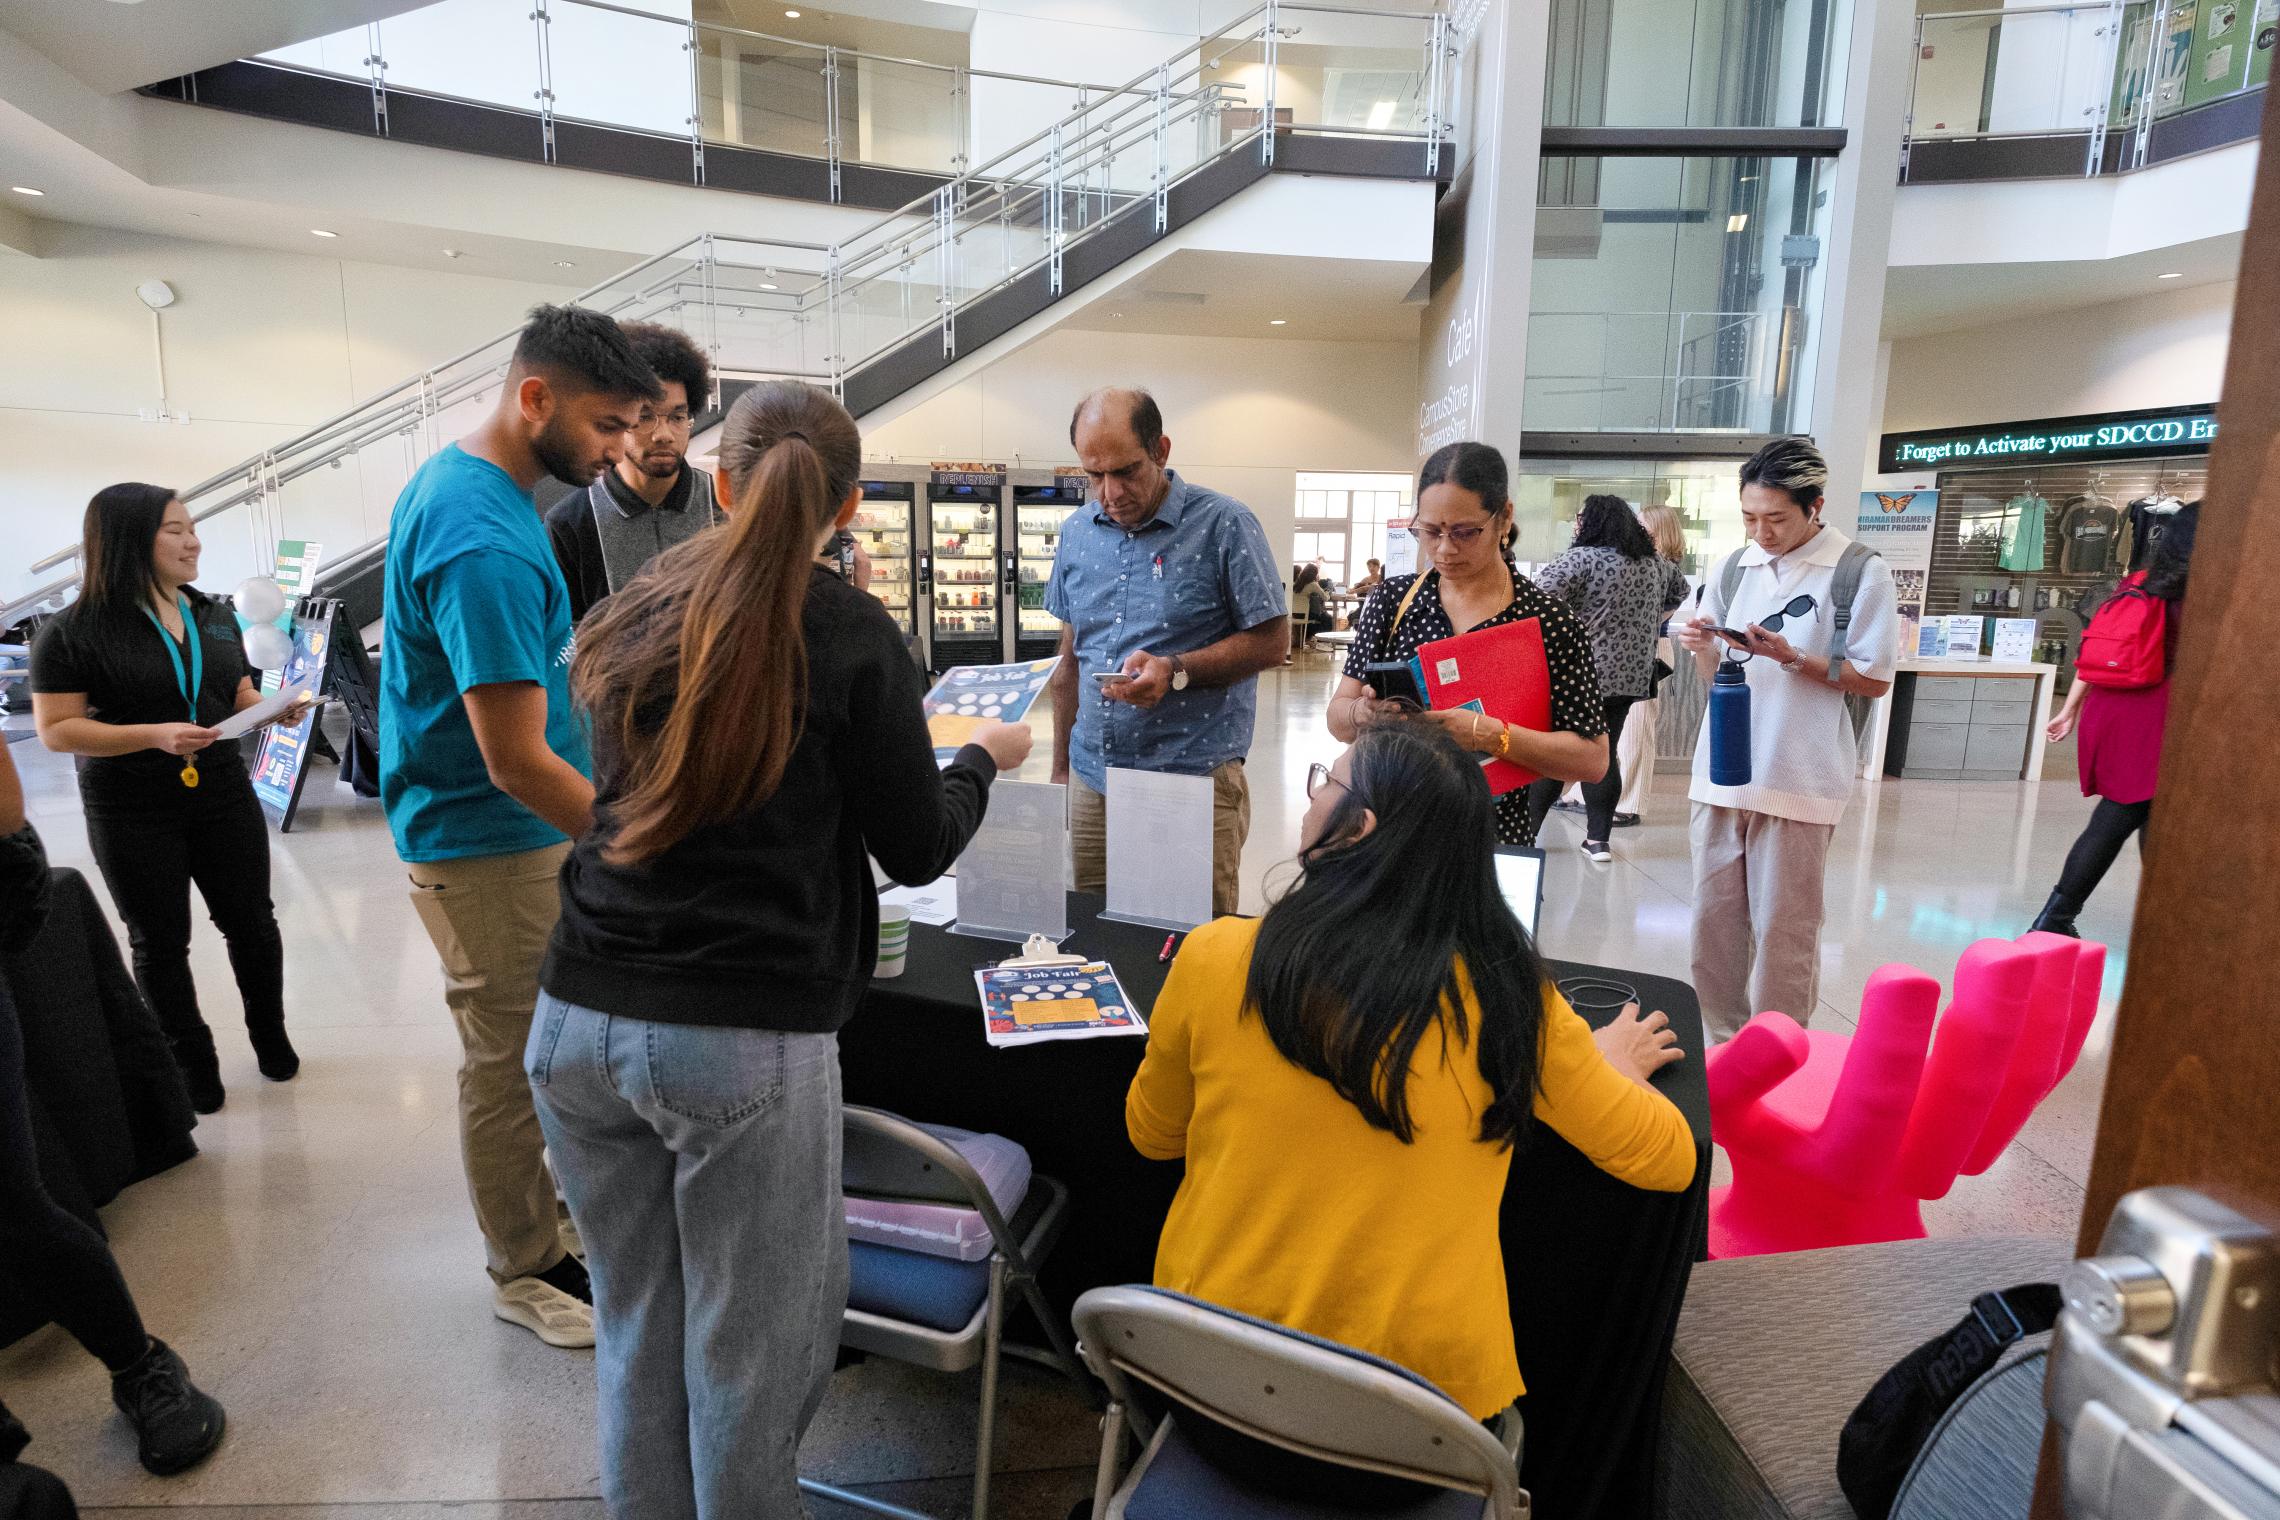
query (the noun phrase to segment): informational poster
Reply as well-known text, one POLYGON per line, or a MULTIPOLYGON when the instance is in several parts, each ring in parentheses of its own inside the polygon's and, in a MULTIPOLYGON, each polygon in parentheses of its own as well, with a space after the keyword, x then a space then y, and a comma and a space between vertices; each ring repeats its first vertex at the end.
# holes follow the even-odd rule
POLYGON ((1040 934, 1056 944, 1068 936, 1066 787, 1056 784, 999 780, 992 788, 984 820, 957 861, 956 919, 951 932, 1020 942, 1040 934))
POLYGON ((1937 517, 1938 491, 1930 489, 1862 490, 1854 537, 1883 558, 1893 577, 1904 648, 1916 636, 1923 619, 1924 603, 1937 517))
POLYGON ((1945 657, 1952 660, 1981 660, 1987 619, 1980 615, 1951 615, 1945 618, 1945 657))
POLYGON ((1113 768, 1107 771, 1106 814, 1107 906, 1103 917, 1176 930, 1190 929, 1212 918, 1214 783, 1211 777, 1113 768))
POLYGON ((2032 618, 2000 618, 1995 621, 1992 658, 1997 661, 2024 663, 2032 662, 2035 657, 2035 646, 2039 633, 2039 620, 2032 618))
MULTIPOLYGON (((251 777, 256 794, 282 833, 290 830, 296 815, 321 707, 311 707, 293 721, 273 724, 263 731, 251 777)), ((320 691, 326 670, 335 603, 317 603, 323 610, 295 620, 293 654, 276 676, 278 685, 320 691)))
MULTIPOLYGON (((282 539, 277 542, 275 579, 284 593, 284 608, 275 621, 276 627, 290 635, 295 632, 295 617, 301 601, 312 586, 322 552, 322 545, 314 541, 282 539)), ((283 687, 284 677, 281 671, 264 672, 261 688, 265 693, 274 693, 283 687)))
POLYGON ((1022 722, 1060 663, 1056 656, 1041 660, 997 665, 962 666, 947 672, 923 700, 938 766, 947 766, 980 725, 991 720, 1022 722))
POLYGON ((1410 530, 1413 519, 1405 517, 1387 521, 1387 536, 1383 559, 1383 573, 1388 579, 1413 573, 1417 569, 1418 545, 1410 530))

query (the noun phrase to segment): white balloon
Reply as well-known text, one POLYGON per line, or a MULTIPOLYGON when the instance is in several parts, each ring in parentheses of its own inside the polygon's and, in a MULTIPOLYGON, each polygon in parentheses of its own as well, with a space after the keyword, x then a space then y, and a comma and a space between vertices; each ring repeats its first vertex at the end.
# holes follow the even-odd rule
POLYGON ((234 599, 236 611, 250 623, 270 623, 283 612, 285 604, 284 592, 278 582, 266 576, 255 576, 245 580, 237 587, 234 599))
POLYGON ((293 641, 281 630, 269 623, 256 623, 245 629, 244 644, 247 660, 252 666, 265 672, 280 670, 293 655, 293 641))

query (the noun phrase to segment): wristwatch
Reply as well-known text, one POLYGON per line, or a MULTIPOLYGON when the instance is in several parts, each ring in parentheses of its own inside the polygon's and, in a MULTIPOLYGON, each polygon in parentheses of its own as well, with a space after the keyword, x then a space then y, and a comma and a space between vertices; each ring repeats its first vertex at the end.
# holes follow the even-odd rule
POLYGON ((1169 657, 1172 670, 1170 685, 1172 691, 1179 692, 1186 690, 1189 684, 1189 674, 1180 656, 1175 654, 1169 657))

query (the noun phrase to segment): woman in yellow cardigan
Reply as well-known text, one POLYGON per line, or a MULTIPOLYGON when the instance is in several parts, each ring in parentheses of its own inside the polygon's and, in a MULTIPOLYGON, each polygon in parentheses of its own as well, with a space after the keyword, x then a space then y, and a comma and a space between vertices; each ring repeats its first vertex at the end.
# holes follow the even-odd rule
POLYGON ((1645 1189, 1681 1191, 1694 1177, 1695 1147, 1683 1114, 1645 1080, 1680 1055, 1663 1016, 1630 1009, 1597 1037, 1547 981, 1532 945, 1500 895, 1492 860, 1491 800, 1474 757, 1427 724, 1372 725, 1335 763, 1310 775, 1298 882, 1258 920, 1221 918, 1188 937, 1155 1004, 1146 1056, 1127 1097, 1127 1130, 1143 1155, 1187 1163, 1159 1245, 1156 1284, 1375 1354, 1425 1376, 1476 1418, 1488 1419, 1522 1394, 1497 1226, 1514 1144, 1538 1118, 1612 1175, 1645 1189))

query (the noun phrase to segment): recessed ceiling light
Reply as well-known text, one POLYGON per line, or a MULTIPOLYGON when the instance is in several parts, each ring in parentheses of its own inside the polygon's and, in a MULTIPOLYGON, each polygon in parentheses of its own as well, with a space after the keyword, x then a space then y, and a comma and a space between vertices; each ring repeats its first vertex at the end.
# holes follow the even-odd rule
POLYGON ((2156 277, 2157 279, 2168 280, 2182 278, 2182 272, 2173 272, 2160 273, 2156 277))
POLYGON ((43 197, 46 192, 36 188, 20 185, 10 187, 15 193, 32 197, 43 197))
POLYGON ((758 288, 762 291, 767 292, 774 292, 779 290, 778 284, 768 281, 764 281, 759 284, 758 288))
POLYGON ((783 13, 787 19, 800 19, 802 14, 798 9, 788 9, 783 13))
POLYGON ((576 268, 574 261, 562 260, 554 260, 554 267, 563 268, 576 268))
POLYGON ((315 236, 326 239, 335 239, 340 235, 336 232, 324 229, 313 228, 309 231, 315 236))
POLYGON ((1287 319, 1270 319, 1270 325, 1275 326, 1280 326, 1287 325, 1287 319))
POLYGON ((1729 234, 1742 232, 1747 228, 1748 212, 1738 212, 1730 215, 1728 221, 1726 230, 1729 234))
POLYGON ((453 248, 445 248, 440 251, 445 258, 456 260, 464 257, 464 251, 453 248))

